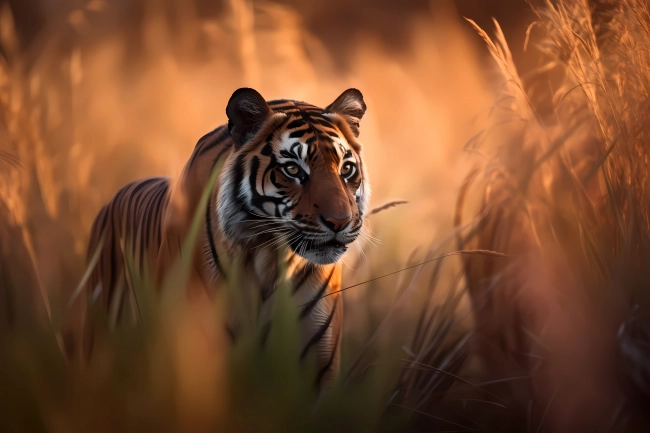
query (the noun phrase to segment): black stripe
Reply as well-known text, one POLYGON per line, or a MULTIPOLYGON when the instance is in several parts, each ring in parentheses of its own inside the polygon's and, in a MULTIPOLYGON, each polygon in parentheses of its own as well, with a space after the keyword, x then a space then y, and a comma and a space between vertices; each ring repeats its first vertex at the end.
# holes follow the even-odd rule
POLYGON ((210 201, 206 207, 206 230, 209 242, 210 250, 214 263, 218 270, 221 276, 225 279, 226 276, 220 263, 216 248, 216 245, 214 241, 212 226, 210 210, 211 210, 211 205, 210 201))
POLYGON ((136 210, 139 225, 141 233, 140 240, 142 245, 147 245, 146 234, 150 224, 150 209, 155 202, 156 195, 160 184, 159 183, 154 185, 144 194, 140 204, 136 210))
POLYGON ((110 271, 108 277, 108 287, 102 289, 106 291, 107 296, 106 297, 107 301, 106 306, 107 309, 109 307, 114 293, 114 282, 117 271, 116 267, 118 262, 120 262, 118 257, 116 257, 116 244, 120 241, 115 237, 115 233, 113 233, 113 238, 111 243, 110 258, 110 271))
POLYGON ((163 217, 158 213, 154 213, 154 210, 157 204, 161 202, 167 189, 167 182, 158 185, 159 189, 153 193, 152 199, 148 206, 145 210, 145 231, 146 229, 144 240, 145 245, 149 246, 151 236, 152 228, 151 226, 153 225, 155 233, 155 228, 158 224, 156 220, 163 217))
POLYGON ((338 305, 338 301, 334 306, 326 321, 320 327, 316 333, 312 336, 303 349, 300 356, 301 361, 305 357, 309 351, 309 349, 322 339, 325 333, 329 327, 332 321, 338 305))
POLYGON ((278 111, 285 114, 295 114, 300 113, 300 109, 299 109, 296 107, 288 107, 284 108, 274 109, 274 111, 278 111))
POLYGON ((200 138, 195 147, 194 151, 186 165, 188 170, 192 167, 196 159, 203 154, 221 143, 222 143, 225 138, 229 137, 229 133, 225 125, 219 127, 200 138), (205 142, 221 132, 222 136, 217 138, 211 142, 207 143, 205 142))
POLYGON ((335 137, 338 138, 339 136, 336 132, 332 131, 325 131, 325 133, 331 137, 335 137))
MULTIPOLYGON (((134 186, 133 190, 130 193, 127 201, 126 218, 126 227, 124 228, 125 248, 127 248, 131 251, 135 252, 135 233, 132 233, 131 227, 136 226, 135 215, 139 207, 141 198, 138 194, 141 190, 148 187, 152 182, 156 182, 159 178, 153 178, 131 183, 129 186, 134 186)), ((137 258, 133 257, 134 261, 137 258)))
POLYGON ((212 135, 218 135, 209 143, 200 149, 197 155, 197 158, 204 154, 213 148, 217 146, 223 142, 223 140, 227 138, 229 134, 225 126, 221 126, 214 131, 213 134, 209 134, 204 138, 211 138, 212 135))
POLYGON ((277 106, 288 105, 292 107, 296 105, 293 101, 286 99, 276 99, 278 100, 274 100, 268 101, 268 105, 273 108, 277 106))
POLYGON ((311 311, 318 302, 327 289, 330 281, 334 273, 335 267, 332 267, 332 270, 327 278, 323 283, 322 287, 319 290, 315 297, 306 305, 305 305, 301 311, 299 318, 302 319, 311 311))
POLYGON ((119 245, 121 232, 121 208, 120 206, 122 197, 126 188, 126 187, 119 191, 109 205, 109 213, 111 216, 111 224, 112 231, 110 253, 110 271, 108 277, 108 286, 102 289, 106 291, 107 297, 106 295, 107 302, 106 307, 108 308, 112 299, 116 281, 115 280, 119 270, 123 272, 122 265, 119 255, 121 250, 119 245), (117 216, 117 224, 115 220, 117 216))
MULTIPOLYGON (((233 178, 232 185, 233 183, 232 196, 233 203, 236 207, 243 203, 239 195, 240 186, 244 179, 244 173, 243 166, 245 162, 245 155, 240 154, 237 158, 234 164, 233 174, 233 178)), ((254 190, 253 186, 251 189, 254 190)))
POLYGON ((300 279, 300 280, 295 283, 293 287, 293 294, 297 293, 303 286, 309 277, 309 276, 313 274, 313 271, 314 267, 311 263, 307 263, 303 268, 302 270, 303 274, 300 279))
MULTIPOLYGON (((150 228, 152 215, 150 211, 155 201, 158 185, 154 185, 145 198, 145 200, 140 207, 139 223, 141 228, 140 239, 141 248, 143 257, 145 256, 144 251, 149 251, 148 238, 149 238, 148 233, 150 228)), ((145 260, 141 260, 139 265, 139 270, 141 274, 144 272, 145 260)), ((148 272, 151 269, 147 269, 148 272)))
POLYGON ((154 230, 157 235, 157 244, 159 248, 162 244, 162 221, 163 219, 161 214, 163 209, 166 207, 167 200, 169 199, 168 193, 170 189, 169 184, 170 183, 166 183, 163 191, 163 195, 161 199, 156 203, 156 207, 154 213, 162 217, 155 219, 155 225, 154 230))
POLYGON ((202 144, 203 146, 204 142, 214 135, 215 135, 225 128, 225 125, 222 125, 203 135, 197 142, 196 147, 195 145, 195 150, 199 150, 201 146, 202 144))
POLYGON ((153 227, 149 229, 147 236, 147 245, 150 245, 150 238, 157 234, 157 239, 156 250, 160 248, 162 241, 161 237, 163 217, 161 209, 166 209, 165 205, 170 185, 169 186, 169 181, 166 181, 161 184, 158 192, 153 201, 151 212, 155 216, 153 219, 153 227))
POLYGON ((302 137, 306 134, 310 132, 310 130, 308 129, 299 129, 301 130, 296 130, 292 132, 289 134, 289 138, 298 138, 302 137))
POLYGON ((270 142, 267 142, 263 148, 262 147, 261 154, 268 157, 268 156, 272 155, 273 151, 273 148, 270 142))
MULTIPOLYGON (((252 205, 260 209, 264 209, 263 205, 267 202, 273 203, 276 207, 276 216, 280 218, 280 216, 277 210, 277 205, 284 204, 284 198, 273 197, 260 194, 257 190, 257 177, 260 166, 260 159, 258 156, 254 156, 251 161, 250 166, 250 174, 248 179, 250 190, 252 197, 250 201, 252 205)), ((238 194, 235 195, 236 203, 241 203, 241 201, 238 194)), ((235 172, 236 176, 239 176, 237 169, 235 172)), ((236 185, 240 185, 241 182, 237 182, 236 185)), ((240 189, 238 187, 234 189, 240 189)))
MULTIPOLYGON (((336 334, 336 339, 334 342, 333 349, 329 360, 321 369, 318 374, 316 381, 316 387, 318 388, 325 374, 330 368, 337 353, 337 350, 341 333, 340 332, 336 334)), ((341 297, 337 298, 337 302, 340 302, 341 297)))
POLYGON ((286 126, 286 129, 291 129, 298 128, 305 125, 305 121, 302 119, 298 118, 293 120, 286 126))

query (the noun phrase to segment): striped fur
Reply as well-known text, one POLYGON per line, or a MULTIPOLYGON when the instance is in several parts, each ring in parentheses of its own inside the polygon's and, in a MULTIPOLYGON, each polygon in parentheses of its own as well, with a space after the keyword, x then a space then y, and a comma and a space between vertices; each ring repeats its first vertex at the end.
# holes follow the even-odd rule
MULTIPOLYGON (((100 212, 93 225, 88 253, 90 258, 103 240, 100 258, 89 282, 90 299, 99 299, 113 321, 136 319, 137 315, 123 252, 128 250, 141 270, 152 269, 159 280, 181 254, 187 254, 181 247, 213 168, 220 159, 225 161, 202 221, 199 241, 193 254, 195 266, 192 277, 203 294, 213 295, 226 278, 218 252, 241 258, 245 274, 253 277, 259 290, 260 320, 268 322, 273 314, 273 302, 278 276, 278 259, 286 259, 288 276, 292 283, 292 299, 300 308, 299 317, 302 336, 301 358, 315 354, 319 367, 317 384, 322 387, 338 373, 343 305, 339 294, 318 299, 341 288, 340 257, 361 232, 369 194, 366 174, 357 137, 365 106, 360 92, 351 88, 325 109, 292 100, 266 101, 253 89, 240 89, 234 93, 227 107, 229 123, 214 130, 199 140, 179 179, 173 185, 165 177, 136 181, 122 188, 100 212)), ((94 332, 90 324, 86 333, 87 354, 92 346, 94 332)), ((238 331, 236 317, 228 326, 235 339, 238 331)))

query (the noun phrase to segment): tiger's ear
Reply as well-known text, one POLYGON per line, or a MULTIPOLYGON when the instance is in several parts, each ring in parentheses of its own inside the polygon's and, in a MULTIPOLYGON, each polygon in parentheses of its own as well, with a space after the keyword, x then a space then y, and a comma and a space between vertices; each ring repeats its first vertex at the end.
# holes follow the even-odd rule
POLYGON ((254 136, 259 130, 262 125, 273 113, 270 107, 260 93, 253 89, 249 88, 240 88, 234 92, 229 101, 226 109, 226 113, 229 120, 228 127, 231 136, 237 149, 239 148, 254 136))
POLYGON ((340 115, 347 121, 354 136, 358 138, 359 132, 359 124, 366 110, 366 105, 363 99, 362 93, 358 90, 354 88, 350 88, 342 93, 335 101, 326 108, 326 110, 340 115))

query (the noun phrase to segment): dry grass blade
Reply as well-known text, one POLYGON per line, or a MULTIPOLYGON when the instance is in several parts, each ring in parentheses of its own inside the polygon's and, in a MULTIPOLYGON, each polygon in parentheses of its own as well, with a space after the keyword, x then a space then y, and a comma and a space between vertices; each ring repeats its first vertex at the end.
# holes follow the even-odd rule
POLYGON ((478 385, 474 384, 471 382, 456 375, 441 369, 421 363, 410 360, 404 359, 399 359, 399 360, 409 364, 417 365, 423 368, 453 377, 454 379, 458 381, 468 385, 475 389, 481 390, 483 392, 500 401, 505 405, 508 403, 496 395, 495 395, 483 389, 478 385))
POLYGON ((371 282, 410 269, 419 268, 417 273, 413 276, 410 282, 401 292, 398 297, 393 303, 379 326, 351 365, 346 376, 348 380, 352 377, 352 374, 363 358, 364 355, 371 345, 374 343, 378 336, 388 323, 396 310, 405 297, 412 289, 419 278, 422 270, 421 266, 425 264, 441 260, 447 257, 458 255, 470 255, 475 254, 494 257, 504 257, 503 254, 491 251, 479 250, 468 250, 464 251, 457 251, 439 256, 394 272, 360 283, 350 286, 321 297, 322 298, 371 282))
POLYGON ((100 257, 104 242, 104 237, 99 242, 97 248, 88 264, 84 273, 78 285, 70 297, 67 304, 69 309, 71 308, 83 292, 86 287, 94 269, 100 257))
POLYGON ((475 255, 491 257, 507 257, 506 254, 488 250, 464 250, 460 251, 456 251, 449 253, 440 256, 396 271, 355 284, 314 299, 298 306, 296 308, 302 307, 308 304, 343 291, 369 283, 407 270, 411 269, 452 256, 465 255, 475 255))
POLYGON ((382 212, 386 210, 403 204, 407 204, 409 202, 407 201, 399 200, 401 201, 393 201, 385 204, 374 209, 370 212, 368 213, 368 217, 369 216, 382 212))
POLYGON ((430 418, 450 424, 459 427, 466 429, 460 432, 472 432, 480 430, 475 430, 461 424, 456 423, 447 419, 442 418, 422 411, 417 409, 391 403, 391 406, 393 406, 413 412, 426 417, 430 418))

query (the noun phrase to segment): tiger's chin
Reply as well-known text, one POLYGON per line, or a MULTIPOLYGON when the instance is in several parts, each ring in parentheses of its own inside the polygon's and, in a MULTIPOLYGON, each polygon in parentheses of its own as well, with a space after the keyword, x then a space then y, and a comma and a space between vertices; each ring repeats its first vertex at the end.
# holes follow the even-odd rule
POLYGON ((349 244, 342 243, 335 240, 332 240, 327 242, 306 247, 303 247, 299 244, 292 244, 291 247, 293 251, 311 263, 322 265, 333 264, 340 260, 347 250, 349 244))

